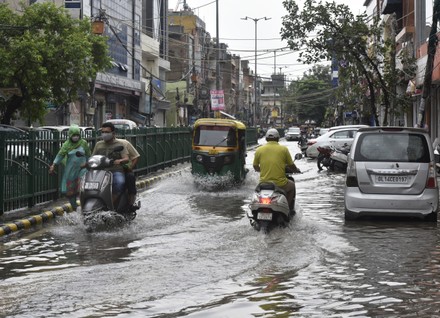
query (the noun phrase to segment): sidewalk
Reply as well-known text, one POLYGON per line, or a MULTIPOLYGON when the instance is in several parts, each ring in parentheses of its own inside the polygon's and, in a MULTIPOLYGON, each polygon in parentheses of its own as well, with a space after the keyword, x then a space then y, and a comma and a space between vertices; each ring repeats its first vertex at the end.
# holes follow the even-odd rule
MULTIPOLYGON (((29 209, 23 209, 15 211, 7 212, 0 216, 0 237, 25 229, 48 222, 67 213, 73 212, 72 208, 65 198, 62 198, 55 201, 33 207, 29 209)), ((180 174, 190 167, 189 163, 185 163, 152 173, 144 177, 139 178, 136 184, 138 191, 141 192, 147 189, 152 184, 160 180, 176 174, 180 174)))

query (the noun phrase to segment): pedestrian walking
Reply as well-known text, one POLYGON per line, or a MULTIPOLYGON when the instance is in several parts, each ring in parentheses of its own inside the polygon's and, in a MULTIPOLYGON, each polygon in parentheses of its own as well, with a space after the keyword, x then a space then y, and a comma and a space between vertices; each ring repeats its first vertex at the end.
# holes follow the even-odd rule
POLYGON ((64 171, 61 182, 60 188, 60 192, 67 197, 73 209, 76 210, 77 206, 77 197, 79 190, 80 178, 84 175, 87 170, 83 167, 87 159, 91 155, 91 151, 85 139, 81 138, 80 129, 76 124, 69 127, 68 138, 63 144, 49 169, 49 174, 54 174, 55 166, 61 163, 64 164, 64 171), (78 151, 82 153, 82 156, 75 155, 78 151))

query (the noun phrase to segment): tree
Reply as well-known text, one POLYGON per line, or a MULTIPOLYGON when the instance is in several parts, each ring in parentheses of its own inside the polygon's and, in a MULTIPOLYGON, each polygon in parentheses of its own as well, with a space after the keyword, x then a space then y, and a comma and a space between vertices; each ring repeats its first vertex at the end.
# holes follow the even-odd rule
POLYGON ((395 54, 395 44, 382 38, 383 27, 380 22, 378 17, 374 17, 370 24, 366 24, 367 16, 363 14, 354 16, 346 5, 312 0, 305 0, 301 12, 295 0, 286 0, 282 3, 289 13, 283 19, 281 34, 282 38, 288 41, 289 47, 293 50, 299 51, 299 61, 310 64, 320 62, 334 58, 340 63, 341 68, 340 77, 347 76, 339 83, 359 87, 355 89, 346 86, 340 88, 347 100, 352 100, 360 96, 347 96, 347 94, 363 92, 369 98, 371 113, 376 124, 379 125, 378 115, 376 105, 381 102, 384 106, 387 115, 392 99, 397 98, 392 88, 401 79, 393 72, 392 76, 384 77, 383 66, 386 54, 395 54))
POLYGON ((80 91, 86 92, 90 90, 90 82, 94 80, 98 72, 110 67, 110 60, 106 38, 92 34, 90 21, 73 19, 64 8, 58 7, 51 3, 43 3, 23 7, 23 12, 19 14, 14 12, 5 4, 0 4, 0 59, 2 63, 0 70, 0 89, 13 88, 13 95, 0 98, 0 122, 8 125, 19 110, 21 116, 29 120, 42 122, 48 103, 59 105, 75 100, 80 91))
POLYGON ((425 73, 422 97, 417 120, 417 127, 424 127, 425 117, 425 106, 426 100, 430 97, 431 93, 432 75, 433 71, 435 54, 438 41, 437 32, 437 26, 439 18, 440 12, 440 0, 435 0, 434 4, 431 30, 430 31, 428 43, 428 56, 425 73))
POLYGON ((313 120, 319 127, 324 120, 324 116, 329 105, 330 97, 332 93, 332 89, 329 75, 330 69, 328 66, 315 65, 314 67, 307 72, 303 74, 303 77, 297 81, 292 82, 289 86, 287 94, 287 106, 290 111, 295 114, 298 120, 298 123, 303 123, 307 120, 313 120))

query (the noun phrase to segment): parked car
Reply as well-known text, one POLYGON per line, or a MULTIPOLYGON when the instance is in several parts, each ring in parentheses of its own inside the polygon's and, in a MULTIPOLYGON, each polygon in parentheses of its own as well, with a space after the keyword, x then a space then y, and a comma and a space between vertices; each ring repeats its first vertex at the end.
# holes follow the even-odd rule
MULTIPOLYGON (((310 158, 315 158, 319 155, 318 147, 323 147, 330 146, 334 147, 339 148, 346 145, 351 146, 356 132, 361 128, 359 127, 342 126, 343 128, 330 129, 328 132, 322 135, 317 138, 309 140, 307 145, 306 156, 310 158)), ((363 127, 368 127, 367 125, 363 127)))
POLYGON ((299 127, 290 127, 285 134, 285 139, 288 141, 297 141, 300 139, 301 131, 299 127))
POLYGON ((29 137, 29 129, 16 127, 15 126, 0 124, 0 132, 3 132, 7 134, 6 140, 7 140, 4 154, 7 164, 6 169, 14 169, 16 168, 8 165, 16 163, 28 170, 30 159, 44 161, 50 160, 50 154, 47 148, 45 147, 47 143, 43 140, 47 137, 43 133, 48 133, 47 131, 37 130, 37 134, 35 136, 35 142, 34 146, 33 157, 30 158, 29 137))
POLYGON ((362 124, 358 124, 354 125, 345 125, 335 126, 328 128, 328 131, 337 130, 337 129, 346 128, 363 128, 370 127, 370 126, 362 124))
MULTIPOLYGON (((68 134, 68 129, 69 131, 70 126, 66 125, 55 125, 51 126, 42 126, 35 129, 41 129, 48 130, 53 131, 51 132, 58 131, 59 132, 61 137, 63 138, 67 138, 68 134)), ((83 134, 84 137, 88 137, 92 135, 92 131, 94 131, 94 127, 88 126, 79 126, 80 129, 83 134)))
POLYGON ((320 128, 318 135, 320 136, 323 135, 329 131, 329 128, 320 128))
POLYGON ((357 133, 349 155, 344 195, 345 207, 345 219, 350 220, 366 215, 379 216, 403 216, 416 217, 436 222, 439 205, 439 191, 436 176, 435 162, 433 150, 429 135, 425 130, 417 128, 391 127, 372 127, 368 128, 361 128, 357 133))
POLYGON ((138 129, 139 129, 139 127, 136 122, 132 121, 133 120, 121 119, 110 119, 105 122, 111 122, 115 126, 116 130, 138 129))

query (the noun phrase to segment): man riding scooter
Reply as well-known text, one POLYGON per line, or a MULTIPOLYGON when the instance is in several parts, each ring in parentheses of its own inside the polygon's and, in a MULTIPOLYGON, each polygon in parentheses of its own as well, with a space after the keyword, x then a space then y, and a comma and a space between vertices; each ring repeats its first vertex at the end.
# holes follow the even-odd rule
POLYGON ((113 173, 112 196, 113 206, 117 207, 119 202, 119 197, 125 190, 125 185, 126 181, 124 167, 122 165, 129 162, 129 154, 127 149, 125 143, 120 140, 115 138, 115 128, 113 124, 108 122, 102 124, 101 129, 101 136, 103 140, 98 142, 95 146, 92 155, 98 155, 109 156, 114 159, 113 166, 105 169, 113 173), (114 152, 114 149, 120 145, 124 148, 119 152, 114 152))
POLYGON ((294 212, 294 201, 296 190, 294 181, 290 180, 286 177, 286 168, 295 173, 301 173, 294 163, 287 147, 283 146, 278 143, 280 137, 279 133, 276 129, 272 128, 266 132, 266 139, 267 143, 256 150, 253 163, 253 166, 256 171, 260 172, 260 182, 274 182, 277 186, 281 188, 286 192, 290 210, 294 212))

